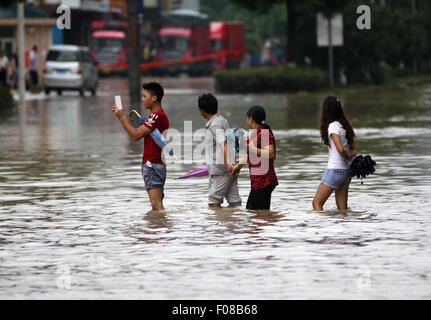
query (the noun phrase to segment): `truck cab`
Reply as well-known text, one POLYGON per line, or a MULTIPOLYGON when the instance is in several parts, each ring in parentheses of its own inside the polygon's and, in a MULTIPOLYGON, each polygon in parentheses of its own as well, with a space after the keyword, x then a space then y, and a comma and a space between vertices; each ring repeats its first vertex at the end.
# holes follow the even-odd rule
POLYGON ((245 28, 243 22, 211 22, 211 43, 213 51, 217 53, 217 58, 216 69, 222 70, 229 68, 238 68, 245 55, 245 28))
POLYGON ((205 15, 191 10, 174 10, 174 11, 162 14, 162 25, 158 32, 159 43, 156 55, 156 61, 162 62, 163 65, 157 68, 158 73, 177 73, 184 72, 190 75, 200 75, 212 72, 214 61, 211 55, 212 51, 210 40, 209 18, 205 15))
POLYGON ((97 67, 100 74, 108 74, 115 73, 126 74, 128 69, 127 60, 127 22, 119 21, 94 21, 91 25, 90 38, 90 42, 89 40, 92 56, 97 62, 97 67))

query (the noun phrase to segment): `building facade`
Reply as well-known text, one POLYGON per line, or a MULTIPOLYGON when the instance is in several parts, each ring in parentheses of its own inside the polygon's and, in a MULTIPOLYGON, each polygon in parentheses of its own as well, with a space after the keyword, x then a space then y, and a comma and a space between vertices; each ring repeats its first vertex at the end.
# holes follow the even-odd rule
MULTIPOLYGON (((48 48, 52 44, 53 34, 53 29, 56 25, 56 18, 51 18, 48 13, 28 4, 26 4, 24 8, 25 24, 25 46, 24 51, 28 54, 34 45, 37 45, 38 49, 38 55, 39 75, 43 67, 43 63, 45 60, 48 48)), ((7 8, 0 8, 0 46, 9 58, 17 51, 18 37, 17 5, 14 4, 7 8)))

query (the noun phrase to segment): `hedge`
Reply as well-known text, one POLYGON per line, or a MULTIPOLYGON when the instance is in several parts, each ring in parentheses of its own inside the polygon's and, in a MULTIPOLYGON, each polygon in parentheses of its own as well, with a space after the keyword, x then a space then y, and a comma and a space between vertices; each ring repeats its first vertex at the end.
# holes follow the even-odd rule
POLYGON ((217 91, 222 92, 237 92, 242 93, 265 92, 286 92, 308 90, 314 90, 320 88, 324 82, 324 72, 317 68, 306 67, 290 68, 283 66, 272 68, 262 68, 218 71, 214 73, 217 91))
POLYGON ((348 74, 349 83, 360 84, 374 84, 381 85, 389 83, 394 77, 396 73, 391 66, 383 62, 373 65, 368 69, 351 70, 348 74))
POLYGON ((371 71, 371 76, 376 84, 384 84, 389 83, 391 79, 392 80, 394 76, 393 74, 394 74, 393 70, 391 66, 383 62, 376 65, 372 66, 371 71))
POLYGON ((9 88, 4 86, 0 86, 0 112, 12 109, 14 105, 14 101, 10 90, 9 88))

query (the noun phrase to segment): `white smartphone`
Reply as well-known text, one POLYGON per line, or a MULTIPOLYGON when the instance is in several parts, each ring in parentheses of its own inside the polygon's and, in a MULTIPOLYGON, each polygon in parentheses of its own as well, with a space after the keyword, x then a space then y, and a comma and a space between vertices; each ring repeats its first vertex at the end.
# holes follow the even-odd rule
POLYGON ((121 96, 115 96, 115 104, 117 105, 118 109, 122 109, 121 96))

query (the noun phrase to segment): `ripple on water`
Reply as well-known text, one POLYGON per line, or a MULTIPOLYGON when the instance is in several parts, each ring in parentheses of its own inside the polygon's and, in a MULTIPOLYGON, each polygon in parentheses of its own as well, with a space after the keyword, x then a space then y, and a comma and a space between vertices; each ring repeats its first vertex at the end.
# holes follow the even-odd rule
MULTIPOLYGON (((18 116, 0 125, 0 297, 8 299, 125 299, 303 299, 370 299, 431 298, 430 241, 430 145, 429 88, 425 88, 412 105, 397 96, 389 115, 384 107, 366 113, 364 109, 374 101, 373 93, 358 100, 354 96, 346 99, 357 136, 358 149, 365 154, 371 154, 378 164, 376 174, 366 178, 363 185, 354 177, 349 192, 349 211, 337 211, 334 196, 328 199, 323 213, 312 212, 311 203, 326 165, 327 150, 321 143, 318 128, 318 112, 314 110, 316 97, 264 96, 277 144, 276 169, 280 184, 273 193, 271 212, 252 212, 245 209, 250 186, 247 168, 243 169, 239 177, 239 188, 243 203, 241 208, 207 209, 207 177, 184 180, 174 179, 202 164, 176 163, 169 164, 165 193, 166 212, 151 211, 140 173, 140 156, 142 144, 132 144, 113 118, 103 112, 111 95, 101 96, 91 102, 70 96, 67 117, 60 98, 41 101, 52 113, 32 105, 24 136, 20 137, 18 116), (70 279, 70 287, 64 287, 64 279, 70 279), (363 279, 369 286, 359 286, 363 279), (49 121, 38 121, 44 117, 49 121)), ((178 99, 177 91, 167 91, 167 109, 174 128, 182 128, 185 117, 199 127, 205 123, 195 111, 195 95, 183 95, 178 99)), ((262 96, 223 95, 223 105, 232 105, 229 114, 223 110, 232 126, 244 126, 244 115, 251 101, 259 102, 262 96)), ((193 146, 197 144, 189 135, 186 140, 193 146)), ((120 91, 117 84, 104 83, 120 91)))

